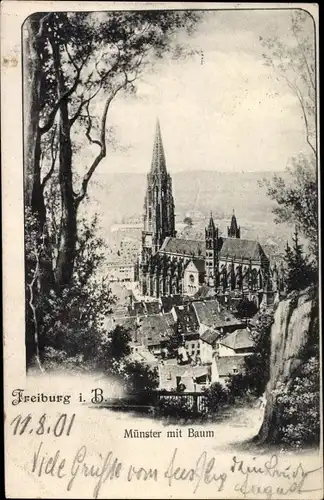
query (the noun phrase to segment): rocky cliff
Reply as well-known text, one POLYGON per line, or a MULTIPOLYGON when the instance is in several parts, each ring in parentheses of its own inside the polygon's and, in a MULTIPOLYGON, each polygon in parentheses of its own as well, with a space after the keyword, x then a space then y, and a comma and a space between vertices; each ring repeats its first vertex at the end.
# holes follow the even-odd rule
POLYGON ((295 292, 279 303, 275 311, 274 322, 272 326, 271 334, 270 378, 266 390, 266 400, 267 400, 263 422, 257 438, 261 442, 274 442, 278 440, 278 429, 281 422, 281 412, 280 407, 276 402, 276 396, 284 390, 288 391, 296 373, 301 366, 305 361, 305 349, 309 343, 315 341, 311 338, 317 313, 314 308, 315 301, 312 292, 308 289, 300 293, 295 292))

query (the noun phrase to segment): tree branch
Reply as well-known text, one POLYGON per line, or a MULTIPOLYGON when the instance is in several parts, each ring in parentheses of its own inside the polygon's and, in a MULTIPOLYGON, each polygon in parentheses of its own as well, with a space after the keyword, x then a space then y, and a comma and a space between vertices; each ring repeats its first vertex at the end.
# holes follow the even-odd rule
MULTIPOLYGON (((135 71, 135 75, 133 78, 129 78, 125 67, 121 68, 124 75, 124 80, 116 89, 112 91, 111 95, 107 98, 101 119, 100 134, 100 139, 98 140, 93 139, 90 134, 92 126, 92 123, 89 111, 89 106, 90 98, 86 104, 88 123, 86 135, 90 143, 98 145, 101 148, 88 171, 84 176, 79 194, 75 198, 75 205, 78 206, 85 196, 89 182, 94 172, 101 161, 106 155, 106 126, 108 110, 112 101, 118 92, 123 88, 127 87, 127 85, 134 82, 138 76, 138 71, 142 63, 144 53, 139 55, 139 56, 137 61, 129 71, 130 72, 135 71)), ((120 50, 117 45, 118 56, 115 62, 109 70, 104 75, 100 73, 97 67, 96 68, 98 74, 101 78, 101 85, 118 66, 120 62, 120 50)))
MULTIPOLYGON (((76 112, 72 118, 69 121, 71 127, 80 115, 83 107, 88 105, 92 99, 96 97, 102 88, 104 83, 112 72, 118 67, 120 56, 120 51, 117 46, 118 51, 118 55, 117 59, 113 65, 109 69, 109 70, 102 74, 98 69, 98 64, 99 64, 98 60, 95 64, 95 68, 100 78, 100 81, 97 90, 89 97, 81 102, 76 112)), ((88 79, 88 83, 90 81, 92 74, 91 72, 88 79)), ((91 143, 95 143, 95 141, 90 140, 87 134, 88 139, 91 143)))
POLYGON ((69 123, 70 127, 71 127, 80 115, 83 107, 88 105, 92 99, 94 99, 101 89, 102 87, 102 79, 101 81, 98 88, 89 98, 82 100, 83 98, 83 96, 81 96, 81 102, 75 114, 70 118, 69 123))
POLYGON ((65 51, 67 55, 69 60, 77 72, 77 73, 81 70, 83 65, 84 65, 85 61, 87 58, 81 63, 81 68, 76 64, 70 53, 68 49, 68 46, 66 41, 64 41, 64 45, 65 51))
POLYGON ((316 149, 311 142, 310 139, 309 127, 308 120, 305 109, 304 102, 302 97, 298 91, 296 91, 296 93, 298 100, 299 100, 303 115, 306 131, 306 141, 312 150, 316 158, 317 158, 317 153, 316 149))
POLYGON ((101 146, 101 142, 98 140, 92 139, 91 135, 90 134, 92 127, 92 122, 89 110, 89 101, 86 106, 87 115, 88 121, 88 123, 86 131, 86 136, 90 144, 97 144, 100 148, 101 146))
POLYGON ((47 122, 44 126, 39 128, 40 132, 42 135, 50 130, 50 129, 53 125, 57 111, 59 110, 60 105, 62 101, 70 97, 77 87, 80 82, 80 74, 85 62, 83 62, 79 68, 74 82, 72 86, 65 92, 64 92, 56 102, 52 110, 49 115, 47 122))
POLYGON ((315 82, 313 81, 313 77, 311 73, 309 65, 303 49, 301 45, 300 41, 294 26, 294 22, 292 18, 292 31, 296 40, 302 57, 305 64, 309 79, 314 91, 315 91, 315 82))
POLYGON ((86 103, 87 102, 86 100, 82 100, 82 96, 81 98, 81 102, 75 113, 69 120, 69 127, 71 128, 72 126, 79 117, 81 113, 83 107, 86 103))
MULTIPOLYGON (((110 105, 112 101, 116 95, 127 83, 126 81, 115 89, 111 95, 107 98, 103 112, 101 120, 100 133, 100 141, 92 140, 92 143, 96 144, 100 146, 100 151, 94 160, 91 166, 88 171, 85 175, 83 179, 80 192, 74 200, 77 207, 84 198, 86 194, 88 185, 91 178, 94 172, 101 161, 106 155, 106 126, 107 116, 110 105)), ((88 139, 90 136, 89 124, 88 126, 88 139)), ((88 112, 88 117, 91 121, 89 111, 89 109, 88 112)), ((91 123, 90 128, 91 130, 91 123)))
MULTIPOLYGON (((306 131, 306 141, 312 150, 316 158, 317 158, 317 153, 316 149, 311 142, 310 137, 309 124, 305 108, 305 104, 302 96, 300 91, 297 86, 298 85, 293 84, 286 75, 283 72, 278 74, 286 81, 286 82, 289 87, 295 94, 300 104, 306 131)), ((274 69, 276 70, 275 66, 274 69)))
POLYGON ((58 148, 56 144, 55 151, 54 150, 54 146, 56 131, 56 127, 55 127, 53 132, 52 137, 50 148, 52 161, 51 166, 48 172, 44 177, 41 187, 42 192, 43 192, 45 188, 48 181, 52 175, 55 167, 55 164, 57 156, 58 148))
POLYGON ((52 16, 53 12, 50 12, 42 17, 39 21, 39 29, 37 35, 36 33, 36 38, 42 38, 43 36, 44 23, 52 16))

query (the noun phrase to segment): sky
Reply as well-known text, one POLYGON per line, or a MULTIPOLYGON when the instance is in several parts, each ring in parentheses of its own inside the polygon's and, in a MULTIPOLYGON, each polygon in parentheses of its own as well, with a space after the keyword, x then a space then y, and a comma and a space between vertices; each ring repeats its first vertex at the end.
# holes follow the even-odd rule
MULTIPOLYGON (((192 37, 180 34, 177 41, 190 44, 191 48, 198 51, 196 55, 185 60, 178 61, 167 59, 155 65, 155 73, 147 74, 138 82, 137 98, 118 96, 111 106, 108 124, 115 127, 122 145, 127 146, 126 151, 110 152, 100 167, 100 171, 141 173, 149 171, 156 121, 159 116, 168 170, 172 172, 191 170, 213 170, 230 172, 283 171, 289 158, 307 150, 303 120, 297 99, 283 81, 279 81, 272 68, 265 66, 259 37, 277 36, 285 43, 289 43, 290 12, 285 10, 232 11, 212 11, 206 14, 192 37)), ((308 27, 312 33, 312 22, 308 27)))

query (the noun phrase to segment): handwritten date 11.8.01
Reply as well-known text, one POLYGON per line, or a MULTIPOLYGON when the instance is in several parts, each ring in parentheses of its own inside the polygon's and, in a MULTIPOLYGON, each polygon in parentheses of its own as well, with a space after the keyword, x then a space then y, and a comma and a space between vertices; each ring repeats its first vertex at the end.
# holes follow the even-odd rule
POLYGON ((69 436, 75 419, 75 412, 70 417, 66 414, 61 414, 55 419, 51 418, 44 413, 40 418, 36 418, 30 414, 26 416, 18 415, 9 423, 13 428, 13 435, 21 435, 25 433, 40 435, 52 434, 56 437, 65 436, 69 436))

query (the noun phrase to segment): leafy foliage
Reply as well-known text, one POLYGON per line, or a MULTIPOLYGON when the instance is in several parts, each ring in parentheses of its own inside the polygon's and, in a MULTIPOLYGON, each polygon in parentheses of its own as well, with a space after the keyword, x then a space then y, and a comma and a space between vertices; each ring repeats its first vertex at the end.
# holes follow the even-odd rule
POLYGON ((158 415, 168 417, 173 417, 179 419, 187 419, 192 418, 197 416, 197 412, 193 408, 192 403, 186 398, 181 398, 177 396, 169 396, 164 398, 163 397, 159 398, 157 409, 158 415))
POLYGON ((227 388, 219 382, 215 382, 208 387, 204 391, 204 397, 207 413, 215 413, 223 406, 229 401, 229 392, 227 388))
POLYGON ((317 275, 316 270, 307 260, 303 252, 303 246, 299 242, 297 230, 296 229, 293 240, 293 248, 291 248, 287 242, 285 257, 286 266, 287 270, 285 274, 285 285, 288 292, 295 290, 301 290, 316 282, 317 275))
POLYGON ((153 369, 143 363, 137 362, 128 362, 124 365, 122 375, 123 377, 125 390, 129 393, 143 393, 151 391, 157 388, 158 384, 158 375, 156 367, 153 369))
POLYGON ((277 407, 280 412, 280 420, 278 432, 278 440, 289 445, 294 447, 309 446, 319 443, 320 435, 320 382, 319 375, 320 371, 319 364, 319 360, 313 357, 304 363, 299 371, 298 375, 294 377, 290 386, 285 388, 277 395, 276 402, 277 407))
POLYGON ((244 297, 237 305, 237 314, 239 317, 246 318, 251 318, 257 313, 258 309, 255 303, 254 302, 249 300, 248 298, 244 297))
POLYGON ((252 335, 255 342, 255 350, 253 354, 245 358, 246 372, 246 382, 251 392, 258 396, 262 395, 270 378, 270 363, 271 341, 271 328, 274 321, 274 313, 272 309, 268 309, 259 313, 257 317, 257 326, 252 335))
POLYGON ((129 331, 118 325, 113 330, 103 334, 95 353, 95 362, 98 368, 104 372, 104 373, 119 374, 121 366, 123 365, 124 358, 130 354, 131 350, 129 344, 131 337, 129 331))
POLYGON ((276 217, 276 222, 290 222, 298 225, 301 232, 309 242, 313 256, 317 257, 318 221, 318 197, 317 174, 316 111, 315 60, 315 52, 314 37, 311 35, 314 29, 312 19, 304 10, 293 10, 291 16, 291 25, 287 35, 291 38, 287 44, 278 38, 259 39, 265 51, 263 55, 266 65, 272 67, 277 77, 285 83, 296 97, 300 107, 305 128, 306 141, 310 148, 310 155, 300 153, 298 157, 292 158, 286 170, 291 174, 291 182, 287 184, 281 176, 274 176, 273 182, 263 182, 267 188, 269 197, 278 204, 273 211, 276 217))
POLYGON ((272 181, 262 181, 266 187, 268 196, 278 204, 273 210, 276 217, 275 220, 277 223, 286 222, 297 224, 299 229, 308 241, 314 257, 317 258, 318 244, 318 190, 315 159, 300 154, 298 158, 293 158, 290 165, 287 169, 291 177, 291 183, 286 183, 281 176, 274 176, 272 181))
MULTIPOLYGON (((174 11, 144 11, 142 12, 104 12, 100 13, 66 12, 50 13, 41 17, 37 14, 34 20, 42 26, 41 42, 38 46, 41 58, 41 66, 39 74, 41 87, 39 107, 41 111, 39 126, 42 134, 53 135, 56 117, 63 99, 66 104, 68 112, 67 130, 70 137, 73 157, 78 156, 78 150, 88 143, 91 148, 99 146, 100 152, 90 164, 87 172, 74 187, 75 202, 84 198, 87 185, 97 165, 106 154, 106 142, 114 144, 113 134, 105 135, 107 113, 111 101, 120 92, 127 94, 136 94, 136 81, 143 73, 152 70, 155 60, 167 55, 177 58, 193 53, 189 48, 176 43, 175 38, 177 31, 182 30, 192 33, 199 18, 199 14, 194 12, 174 11)), ((43 154, 44 165, 42 170, 49 171, 52 158, 43 154)))
POLYGON ((228 381, 227 385, 230 395, 230 399, 233 400, 233 399, 243 397, 247 395, 251 389, 251 378, 243 374, 239 373, 237 374, 231 375, 228 381))
POLYGON ((193 221, 191 217, 187 216, 186 216, 183 221, 186 225, 191 227, 192 225, 193 227, 193 221))
MULTIPOLYGON (((100 277, 100 267, 103 263, 105 246, 102 240, 95 236, 97 221, 95 217, 89 225, 84 221, 80 228, 77 249, 76 265, 74 270, 73 279, 69 286, 64 289, 62 293, 58 293, 54 288, 47 293, 40 293, 34 295, 33 306, 37 314, 39 343, 41 355, 45 364, 49 351, 53 362, 53 350, 65 352, 68 358, 80 355, 86 361, 91 360, 95 354, 98 344, 105 329, 105 318, 111 311, 111 307, 114 301, 108 282, 104 277, 100 277), (51 347, 51 351, 44 350, 51 347)), ((35 262, 34 256, 35 250, 32 243, 35 236, 32 231, 26 241, 26 257, 30 263, 35 262)), ((26 297, 30 297, 29 282, 34 271, 30 264, 26 285, 26 297)), ((39 249, 38 254, 43 250, 39 249)))

